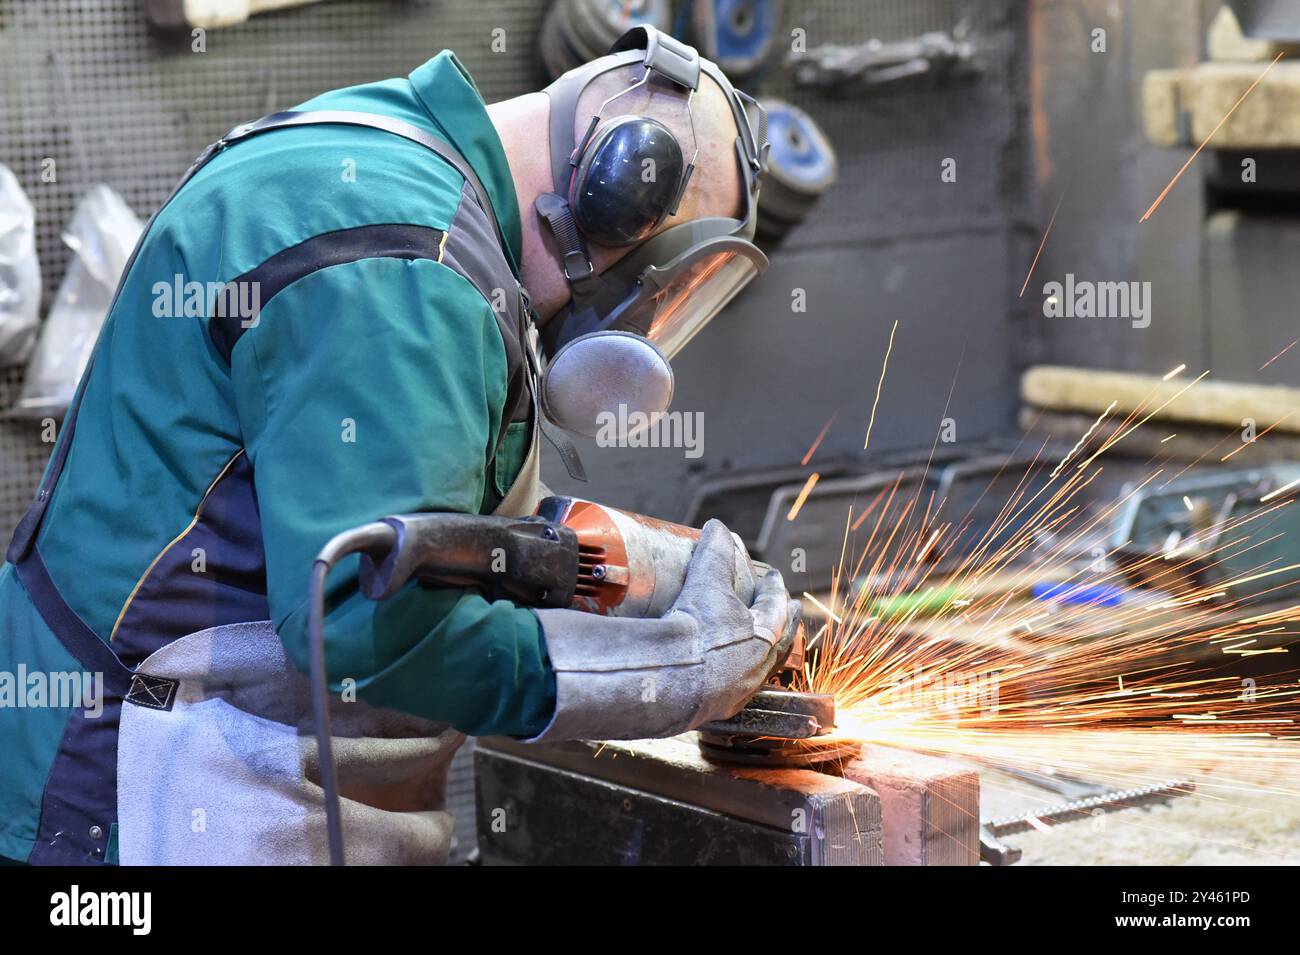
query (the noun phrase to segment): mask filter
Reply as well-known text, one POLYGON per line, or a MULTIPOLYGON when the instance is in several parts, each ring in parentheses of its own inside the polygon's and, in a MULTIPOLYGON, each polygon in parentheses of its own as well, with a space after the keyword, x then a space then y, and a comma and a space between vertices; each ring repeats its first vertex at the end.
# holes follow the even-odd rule
POLYGON ((620 423, 632 420, 635 413, 649 416, 666 411, 671 403, 674 387, 674 376, 668 360, 656 346, 639 335, 618 331, 600 331, 581 336, 567 343, 549 363, 541 384, 541 403, 547 418, 564 430, 594 438, 608 422, 620 423))

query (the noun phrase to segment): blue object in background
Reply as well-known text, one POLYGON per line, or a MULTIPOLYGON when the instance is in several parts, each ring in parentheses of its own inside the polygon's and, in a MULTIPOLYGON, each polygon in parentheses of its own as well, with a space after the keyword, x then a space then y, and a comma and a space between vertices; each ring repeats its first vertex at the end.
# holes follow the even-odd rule
POLYGON ((1059 584, 1055 583, 1040 583, 1034 585, 1032 591, 1034 599, 1074 604, 1101 606, 1118 606, 1122 601, 1124 592, 1122 588, 1103 585, 1059 584))
POLYGON ((704 56, 715 61, 730 76, 743 78, 756 72, 767 57, 775 37, 781 10, 775 0, 695 0, 680 7, 675 24, 677 36, 689 36, 704 56))

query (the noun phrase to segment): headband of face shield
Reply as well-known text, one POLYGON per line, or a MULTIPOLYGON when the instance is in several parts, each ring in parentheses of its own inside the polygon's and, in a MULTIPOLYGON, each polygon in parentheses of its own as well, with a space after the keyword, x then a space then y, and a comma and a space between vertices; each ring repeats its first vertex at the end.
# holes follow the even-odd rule
POLYGON ((753 244, 755 201, 767 151, 765 115, 753 100, 734 90, 721 71, 691 48, 646 26, 628 31, 605 59, 567 73, 545 90, 551 100, 551 147, 556 191, 539 197, 535 206, 553 233, 572 295, 571 303, 541 330, 549 361, 540 396, 548 418, 567 430, 595 436, 606 420, 646 424, 654 413, 666 410, 672 399, 673 377, 669 360, 768 264, 766 256, 753 244), (735 151, 745 204, 744 218, 708 217, 670 227, 648 239, 676 211, 694 170, 695 144, 690 143, 691 159, 664 124, 643 116, 603 116, 620 97, 647 83, 670 83, 685 91, 688 114, 703 71, 725 92, 738 128, 735 151), (605 101, 580 141, 574 144, 576 110, 580 94, 597 76, 632 65, 644 67, 642 79, 605 101), (587 239, 605 246, 639 246, 598 276, 585 246, 587 239))

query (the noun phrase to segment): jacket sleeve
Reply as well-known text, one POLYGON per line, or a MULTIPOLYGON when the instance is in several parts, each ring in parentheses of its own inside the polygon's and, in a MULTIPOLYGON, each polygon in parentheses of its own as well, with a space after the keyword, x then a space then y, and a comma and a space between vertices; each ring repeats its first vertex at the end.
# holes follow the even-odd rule
MULTIPOLYGON (((435 261, 374 258, 324 268, 300 278, 274 296, 236 343, 230 360, 237 407, 258 496, 272 619, 296 667, 308 667, 306 622, 309 570, 319 550, 334 534, 392 513, 434 511, 479 512, 485 498, 487 452, 498 433, 506 390, 506 355, 488 304, 463 277, 435 261)), ((332 688, 351 680, 365 702, 449 723, 467 734, 535 735, 547 725, 555 706, 555 682, 535 612, 506 601, 490 602, 473 589, 422 589, 413 583, 385 602, 366 600, 356 587, 357 556, 350 556, 332 572, 327 587, 326 658, 332 688)))

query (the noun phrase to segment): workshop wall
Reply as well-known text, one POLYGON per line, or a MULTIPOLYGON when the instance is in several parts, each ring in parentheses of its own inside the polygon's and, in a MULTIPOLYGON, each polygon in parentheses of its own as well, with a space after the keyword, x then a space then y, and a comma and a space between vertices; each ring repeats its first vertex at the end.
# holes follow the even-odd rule
MULTIPOLYGON (((1193 147, 1163 148, 1150 144, 1143 130, 1142 83, 1147 71, 1192 66, 1206 58, 1206 32, 1222 4, 1218 0, 1036 0, 1030 4, 1030 106, 1033 129, 1037 242, 1055 207, 1060 208, 1025 298, 1043 361, 1162 374, 1181 362, 1197 373, 1209 367, 1216 379, 1295 385, 1300 382, 1300 357, 1293 352, 1266 368, 1259 367, 1298 335, 1295 302, 1300 299, 1300 271, 1294 266, 1300 233, 1296 155, 1282 150, 1249 150, 1259 163, 1258 200, 1241 187, 1224 203, 1209 188, 1220 160, 1213 142, 1188 169, 1149 219, 1140 218, 1193 152, 1193 147), (1151 323, 1146 329, 1107 319, 1044 318, 1043 283, 1071 274, 1091 281, 1150 281, 1151 323), (1093 49, 1093 31, 1106 30, 1106 50, 1093 49)), ((1226 156, 1235 167, 1240 155, 1226 156)))

